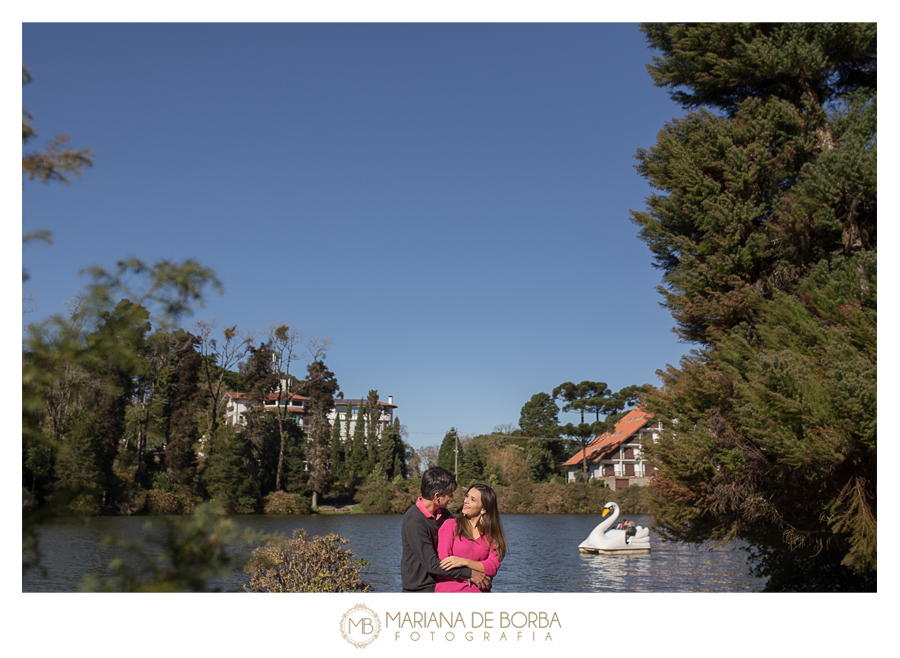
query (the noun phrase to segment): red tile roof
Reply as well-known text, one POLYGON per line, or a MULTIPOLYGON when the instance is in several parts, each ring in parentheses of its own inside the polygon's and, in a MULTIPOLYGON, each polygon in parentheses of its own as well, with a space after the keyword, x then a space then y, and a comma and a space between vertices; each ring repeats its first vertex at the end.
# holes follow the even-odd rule
MULTIPOLYGON (((621 444, 625 443, 649 422, 651 415, 640 408, 635 408, 618 421, 612 430, 594 439, 587 447, 587 463, 595 463, 611 455, 621 444)), ((581 465, 584 451, 579 450, 577 454, 565 462, 565 466, 581 465)))

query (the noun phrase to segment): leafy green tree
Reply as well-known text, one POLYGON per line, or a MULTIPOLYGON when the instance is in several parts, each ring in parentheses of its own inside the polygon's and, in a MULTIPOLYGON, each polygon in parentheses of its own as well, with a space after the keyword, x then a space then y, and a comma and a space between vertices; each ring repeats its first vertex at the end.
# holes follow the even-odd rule
MULTIPOLYGON (((559 440, 560 433, 559 418, 559 408, 554 398, 545 393, 537 393, 521 409, 519 424, 519 432, 527 438, 522 443, 530 479, 534 481, 543 481, 555 474, 566 458, 563 441, 559 440)), ((585 410, 591 411, 591 398, 585 406, 585 410)))
POLYGON ((543 392, 536 394, 522 407, 519 422, 519 427, 524 436, 537 437, 549 439, 556 438, 559 434, 559 408, 555 400, 549 395, 543 392))
POLYGON ((670 435, 651 450, 660 470, 654 481, 657 529, 671 538, 700 542, 713 537, 739 537, 755 546, 772 589, 873 588, 876 565, 876 460, 877 30, 875 24, 648 24, 641 27, 660 55, 649 68, 652 79, 692 112, 665 125, 652 149, 638 151, 638 170, 656 190, 645 211, 632 214, 663 275, 660 289, 681 338, 700 347, 662 374, 664 387, 643 397, 643 405, 667 426, 670 435))

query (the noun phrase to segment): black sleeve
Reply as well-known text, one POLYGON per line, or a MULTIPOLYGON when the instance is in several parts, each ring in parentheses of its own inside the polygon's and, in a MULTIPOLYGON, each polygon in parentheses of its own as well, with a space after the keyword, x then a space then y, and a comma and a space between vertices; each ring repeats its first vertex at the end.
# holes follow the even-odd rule
POLYGON ((471 577, 471 569, 467 567, 462 567, 449 570, 442 569, 432 542, 431 531, 426 523, 410 523, 405 530, 409 533, 405 538, 416 558, 423 566, 427 572, 433 575, 455 578, 467 579, 471 577))

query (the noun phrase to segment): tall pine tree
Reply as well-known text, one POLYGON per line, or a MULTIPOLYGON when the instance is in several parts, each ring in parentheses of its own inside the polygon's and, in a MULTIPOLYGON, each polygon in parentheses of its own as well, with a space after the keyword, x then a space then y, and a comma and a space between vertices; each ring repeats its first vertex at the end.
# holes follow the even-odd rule
POLYGON ((691 112, 665 126, 652 149, 638 151, 638 170, 656 190, 645 211, 632 214, 663 275, 660 289, 681 338, 698 344, 698 349, 661 374, 665 386, 642 401, 668 427, 670 435, 652 450, 660 471, 654 482, 657 529, 671 537, 691 541, 732 536, 751 542, 761 558, 759 572, 770 577, 769 589, 872 589, 876 564, 876 286, 877 190, 876 93, 877 57, 875 24, 772 24, 648 24, 641 27, 660 54, 649 68, 652 79, 691 112))
POLYGON ((334 373, 330 371, 322 360, 316 360, 309 364, 307 377, 303 384, 304 392, 309 398, 309 404, 312 415, 311 424, 307 438, 306 450, 309 473, 308 486, 312 494, 312 506, 317 507, 320 499, 330 488, 333 481, 333 475, 330 461, 331 443, 330 438, 331 432, 328 417, 334 406, 334 399, 340 389, 334 373))

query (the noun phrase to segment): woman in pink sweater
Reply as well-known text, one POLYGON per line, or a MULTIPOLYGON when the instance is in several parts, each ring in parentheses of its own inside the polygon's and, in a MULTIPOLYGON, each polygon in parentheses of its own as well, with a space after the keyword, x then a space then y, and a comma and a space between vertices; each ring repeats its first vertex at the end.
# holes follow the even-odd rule
MULTIPOLYGON (((461 515, 442 524, 438 532, 438 555, 443 569, 466 567, 494 577, 507 551, 506 539, 500 522, 495 493, 491 487, 481 484, 475 484, 467 490, 461 515)), ((435 588, 435 592, 469 592, 476 593, 481 591, 469 581, 449 578, 439 578, 435 588)))

